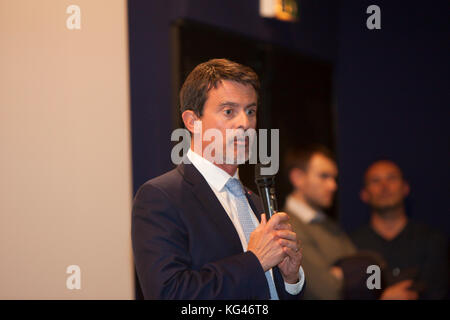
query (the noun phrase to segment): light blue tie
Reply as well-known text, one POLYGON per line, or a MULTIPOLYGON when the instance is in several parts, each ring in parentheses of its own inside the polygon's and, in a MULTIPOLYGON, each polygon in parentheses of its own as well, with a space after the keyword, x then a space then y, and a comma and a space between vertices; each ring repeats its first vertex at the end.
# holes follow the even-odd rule
MULTIPOLYGON (((239 180, 234 178, 230 178, 226 184, 226 188, 235 196, 236 200, 236 206, 237 210, 238 218, 243 230, 248 244, 250 235, 252 231, 256 228, 252 219, 251 213, 249 209, 249 205, 243 189, 242 185, 239 180)), ((279 299, 272 276, 269 270, 265 274, 269 287, 270 292, 271 300, 279 300, 279 299)))

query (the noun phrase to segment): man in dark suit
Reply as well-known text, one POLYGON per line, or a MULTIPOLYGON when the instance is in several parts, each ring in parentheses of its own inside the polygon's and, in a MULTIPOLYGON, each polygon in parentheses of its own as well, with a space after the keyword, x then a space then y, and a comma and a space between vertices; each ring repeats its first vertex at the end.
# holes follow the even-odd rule
POLYGON ((191 148, 186 157, 189 163, 183 163, 173 170, 144 184, 138 191, 134 200, 132 223, 132 241, 137 274, 146 299, 298 299, 305 280, 301 264, 302 255, 299 242, 288 221, 288 215, 282 212, 275 214, 268 221, 262 211, 260 199, 240 184, 238 173, 238 156, 242 150, 248 158, 249 140, 244 134, 247 130, 256 128, 257 94, 259 87, 258 77, 250 68, 225 59, 214 59, 199 65, 189 74, 180 92, 180 104, 184 125, 192 134, 191 148), (213 141, 220 147, 207 154, 205 150, 209 144, 205 135, 210 128, 226 137, 227 130, 234 130, 242 134, 236 138, 213 141), (226 160, 224 156, 231 144, 234 155, 226 160), (194 130, 200 121, 201 131, 194 130), (199 141, 202 148, 197 148, 199 141))

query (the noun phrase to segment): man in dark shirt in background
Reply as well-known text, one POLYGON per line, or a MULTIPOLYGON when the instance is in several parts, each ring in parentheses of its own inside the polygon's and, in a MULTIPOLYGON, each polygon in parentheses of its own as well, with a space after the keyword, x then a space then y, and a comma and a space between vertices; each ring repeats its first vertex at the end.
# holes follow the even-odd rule
POLYGON ((386 275, 386 285, 391 286, 385 290, 391 290, 390 295, 395 296, 399 299, 442 299, 446 297, 448 282, 447 251, 447 241, 446 237, 424 225, 412 221, 406 216, 404 201, 410 190, 408 183, 404 180, 402 172, 398 166, 391 161, 384 160, 373 163, 367 170, 364 177, 364 187, 361 193, 361 200, 372 208, 370 223, 355 232, 352 236, 353 241, 359 249, 375 251, 384 257, 388 265, 386 275))

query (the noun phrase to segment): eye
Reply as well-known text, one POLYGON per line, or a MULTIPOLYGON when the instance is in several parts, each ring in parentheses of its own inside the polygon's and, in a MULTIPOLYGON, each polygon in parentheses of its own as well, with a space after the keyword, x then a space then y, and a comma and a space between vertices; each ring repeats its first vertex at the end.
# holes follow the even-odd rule
POLYGON ((401 179, 397 176, 395 175, 392 175, 388 176, 388 181, 396 181, 401 179))
POLYGON ((225 115, 230 116, 232 114, 233 110, 231 109, 225 109, 224 111, 225 115))
POLYGON ((320 178, 324 180, 326 180, 331 177, 329 174, 323 173, 321 175, 320 173, 320 178))
POLYGON ((247 109, 247 115, 255 115, 256 113, 256 109, 247 109))

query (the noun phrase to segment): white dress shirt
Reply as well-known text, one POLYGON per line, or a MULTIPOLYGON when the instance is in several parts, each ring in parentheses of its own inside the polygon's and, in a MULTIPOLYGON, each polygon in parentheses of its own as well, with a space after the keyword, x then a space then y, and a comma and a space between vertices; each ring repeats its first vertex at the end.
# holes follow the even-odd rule
MULTIPOLYGON (((233 177, 223 170, 215 165, 211 162, 189 149, 187 153, 187 158, 202 175, 217 197, 233 224, 238 234, 244 251, 247 251, 248 244, 242 227, 238 218, 235 197, 225 186, 230 178, 234 178, 239 179, 237 170, 233 177)), ((299 268, 299 281, 295 284, 290 284, 285 282, 285 288, 288 293, 295 295, 299 293, 303 286, 305 277, 302 267, 299 268)), ((248 205, 248 210, 252 213, 251 215, 255 226, 259 226, 259 222, 249 204, 248 205)), ((273 282, 273 273, 271 268, 272 280, 273 282)))
POLYGON ((316 211, 301 201, 297 199, 293 196, 289 195, 286 200, 286 205, 285 203, 286 210, 290 213, 294 215, 306 224, 310 224, 313 220, 316 221, 322 221, 326 219, 326 215, 322 212, 316 211))

